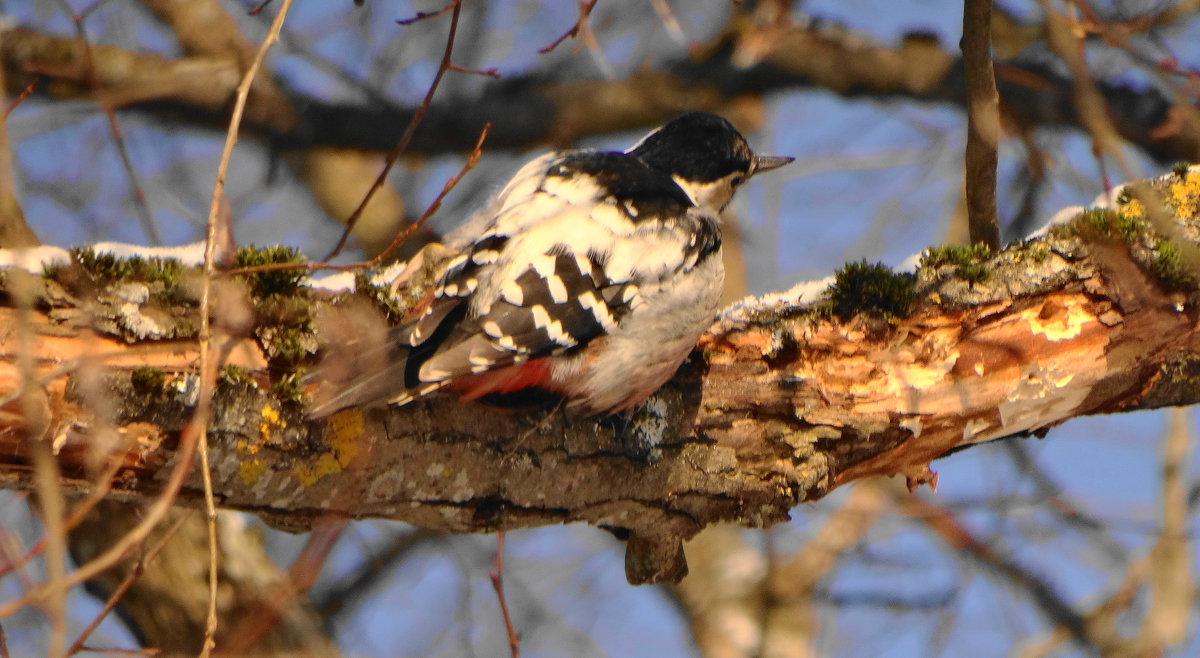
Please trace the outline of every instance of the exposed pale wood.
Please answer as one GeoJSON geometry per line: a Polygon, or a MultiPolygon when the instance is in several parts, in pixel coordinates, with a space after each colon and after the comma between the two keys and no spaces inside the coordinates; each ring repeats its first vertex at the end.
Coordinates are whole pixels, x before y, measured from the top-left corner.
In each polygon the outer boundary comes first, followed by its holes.
{"type": "MultiPolygon", "coordinates": [[[[303,531],[326,515],[399,519],[437,531],[476,532],[580,521],[612,529],[630,540],[627,569],[634,583],[678,578],[686,569],[680,543],[715,522],[765,527],[788,518],[789,509],[860,477],[901,474],[913,485],[937,482],[929,461],[970,444],[1023,433],[1041,433],[1074,416],[1195,402],[1200,397],[1196,291],[1168,291],[1146,264],[1143,237],[1130,242],[1080,231],[1033,245],[1014,245],[985,264],[992,276],[973,285],[957,278],[953,265],[920,270],[913,316],[893,322],[865,312],[843,320],[775,296],[735,305],[713,327],[688,365],[650,403],[628,419],[581,419],[555,409],[553,402],[504,408],[434,396],[402,408],[346,410],[325,421],[308,421],[297,403],[282,403],[268,391],[263,358],[250,338],[227,339],[232,359],[249,368],[261,386],[231,383],[218,390],[211,427],[212,471],[217,498],[225,507],[251,511],[282,527],[303,531]]],[[[87,313],[30,312],[41,376],[60,373],[45,384],[48,437],[54,441],[68,489],[86,490],[104,449],[118,451],[124,465],[113,483],[113,497],[142,500],[155,495],[173,463],[173,443],[188,415],[193,350],[186,341],[129,344],[81,327],[106,312],[89,304],[87,313]],[[129,385],[130,367],[149,363],[171,373],[162,391],[149,394],[129,385]],[[95,442],[94,429],[114,425],[119,441],[95,442]]],[[[20,404],[14,401],[0,420],[0,484],[18,489],[31,487],[20,404]]],[[[380,321],[373,304],[326,297],[315,313],[321,333],[380,321]]],[[[14,309],[0,309],[0,395],[19,386],[14,309]]],[[[199,501],[199,480],[195,477],[181,493],[184,504],[199,501]]],[[[222,307],[236,310],[246,302],[233,300],[222,307]]],[[[121,307],[136,316],[151,310],[121,307]]]]}

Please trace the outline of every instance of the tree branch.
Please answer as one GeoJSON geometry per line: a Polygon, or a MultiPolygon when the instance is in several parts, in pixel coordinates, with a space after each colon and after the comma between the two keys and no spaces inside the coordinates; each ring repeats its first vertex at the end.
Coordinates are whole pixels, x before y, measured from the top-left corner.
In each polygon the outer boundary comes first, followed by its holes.
{"type": "MultiPolygon", "coordinates": [[[[413,138],[411,153],[461,152],[470,149],[472,137],[489,121],[495,126],[489,142],[493,148],[525,148],[541,144],[566,145],[582,137],[656,125],[680,111],[699,108],[734,116],[743,97],[799,88],[826,89],[843,96],[942,102],[965,108],[967,97],[963,62],[926,33],[909,34],[896,46],[877,44],[846,28],[824,21],[808,21],[775,35],[767,52],[756,53],[754,66],[741,67],[736,56],[741,31],[751,28],[734,19],[726,30],[690,54],[618,80],[562,80],[549,70],[509,77],[484,86],[479,96],[465,103],[459,98],[431,106],[422,131],[413,138]]],[[[216,128],[238,78],[238,62],[225,58],[200,56],[172,59],[97,44],[93,50],[101,92],[90,91],[83,77],[83,54],[75,40],[51,36],[24,28],[9,28],[0,43],[11,92],[19,91],[36,75],[55,82],[38,86],[39,92],[74,98],[95,93],[115,105],[169,116],[216,128]]],[[[397,142],[417,108],[338,104],[257,86],[247,108],[246,128],[281,147],[337,146],[385,152],[397,142]]],[[[1172,99],[1158,91],[1099,81],[1096,86],[1122,139],[1135,144],[1160,161],[1195,160],[1200,152],[1200,126],[1172,99]]],[[[1076,113],[1072,82],[1046,65],[1002,60],[995,68],[1004,119],[1021,130],[1055,125],[1085,130],[1089,124],[1076,113]]]]}
{"type": "MultiPolygon", "coordinates": [[[[322,342],[331,359],[371,359],[363,343],[384,322],[377,288],[358,295],[286,288],[286,279],[219,280],[220,342],[242,370],[226,368],[209,423],[213,486],[220,505],[255,513],[282,527],[303,531],[325,517],[381,517],[448,532],[484,532],[584,520],[628,538],[627,575],[633,583],[675,579],[685,573],[681,542],[716,522],[762,527],[787,519],[790,509],[861,477],[901,474],[913,485],[936,482],[929,461],[976,443],[1019,434],[1038,434],[1074,416],[1192,403],[1200,397],[1200,348],[1196,280],[1179,256],[1179,245],[1156,234],[1144,217],[1152,188],[1166,195],[1180,235],[1196,242],[1200,172],[1178,172],[1138,188],[1144,201],[1125,194],[1118,210],[1085,212],[1037,240],[1012,245],[983,263],[967,263],[945,249],[930,251],[916,276],[885,274],[855,282],[845,273],[825,299],[801,303],[799,291],[736,304],[716,323],[676,378],[628,419],[582,419],[555,412],[553,404],[528,404],[507,410],[435,396],[400,408],[344,410],[325,422],[305,419],[289,364],[322,342]],[[907,315],[896,302],[909,294],[916,301],[907,315]],[[242,319],[257,308],[258,326],[250,330],[242,319]],[[297,329],[296,318],[310,318],[307,331],[297,329]],[[893,291],[873,303],[870,291],[893,291]],[[261,297],[267,283],[283,287],[261,297]]],[[[55,267],[37,291],[41,312],[30,313],[46,406],[46,431],[69,489],[88,489],[89,463],[106,463],[90,433],[103,406],[110,409],[123,442],[111,448],[125,461],[113,484],[114,497],[145,500],[157,495],[174,464],[177,439],[194,401],[195,342],[173,338],[196,324],[187,284],[100,280],[92,263],[55,267]],[[83,393],[75,380],[102,364],[109,379],[104,401],[83,393]]],[[[14,489],[34,486],[24,436],[32,429],[15,401],[0,419],[0,483],[14,489]]],[[[1,308],[0,394],[21,389],[13,308],[1,308]]],[[[202,494],[196,474],[185,483],[179,499],[195,505],[202,494]]]]}

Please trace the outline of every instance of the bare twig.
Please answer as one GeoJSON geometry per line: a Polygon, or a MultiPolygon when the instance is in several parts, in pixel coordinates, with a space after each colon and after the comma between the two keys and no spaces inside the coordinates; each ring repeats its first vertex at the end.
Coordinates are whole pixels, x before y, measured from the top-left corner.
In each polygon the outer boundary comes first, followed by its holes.
{"type": "Polygon", "coordinates": [[[4,113],[4,119],[18,106],[37,89],[41,82],[41,77],[35,76],[26,86],[6,107],[4,113]]]}
{"type": "Polygon", "coordinates": [[[142,573],[146,564],[153,560],[162,549],[166,545],[189,518],[191,514],[182,514],[178,520],[166,531],[160,540],[141,556],[137,560],[133,567],[123,580],[112,592],[101,609],[83,630],[67,652],[67,656],[76,654],[82,650],[87,639],[95,629],[119,603],[124,595],[142,573]]]}
{"type": "Polygon", "coordinates": [[[488,573],[499,603],[508,638],[512,658],[519,658],[519,636],[513,626],[503,588],[503,572],[504,568],[503,555],[505,532],[500,530],[497,534],[497,544],[494,564],[488,573]]]}
{"type": "MultiPolygon", "coordinates": [[[[99,474],[94,483],[89,489],[87,497],[73,509],[63,522],[64,531],[68,532],[76,527],[97,504],[107,495],[111,488],[113,478],[122,465],[120,457],[113,457],[107,467],[99,474]]],[[[46,538],[42,537],[27,551],[22,555],[6,561],[0,565],[0,577],[22,567],[46,549],[47,543],[46,538]]]]}
{"type": "Polygon", "coordinates": [[[365,551],[361,563],[346,576],[339,579],[332,589],[325,592],[314,604],[327,626],[333,627],[337,625],[337,618],[349,608],[351,602],[361,600],[369,588],[379,585],[383,580],[382,576],[395,565],[400,563],[416,548],[433,539],[443,537],[441,533],[414,527],[411,531],[394,538],[380,551],[365,551]]]}
{"type": "Polygon", "coordinates": [[[492,125],[488,122],[482,129],[475,145],[461,169],[445,183],[440,193],[429,205],[420,217],[399,233],[388,246],[372,259],[346,264],[330,264],[327,260],[285,263],[273,263],[230,269],[226,273],[232,275],[241,275],[272,271],[280,271],[296,269],[317,270],[348,271],[378,266],[439,209],[445,197],[478,162],[482,152],[482,146],[492,125]]]}
{"type": "Polygon", "coordinates": [[[963,12],[963,34],[962,47],[966,77],[968,104],[967,108],[968,130],[965,158],[966,194],[970,242],[983,243],[994,250],[1000,247],[1000,234],[996,207],[997,147],[1000,138],[999,99],[992,62],[990,38],[991,22],[991,0],[966,0],[963,12]]]}
{"type": "Polygon", "coordinates": [[[437,10],[430,12],[417,12],[413,17],[406,19],[397,19],[396,24],[407,26],[423,20],[434,18],[443,14],[452,9],[459,4],[459,0],[451,0],[442,7],[437,10]]]}
{"type": "Polygon", "coordinates": [[[377,255],[366,263],[369,266],[374,267],[381,263],[439,209],[444,198],[457,184],[477,163],[482,151],[482,146],[491,127],[490,122],[483,127],[476,144],[460,171],[447,181],[438,195],[419,218],[398,234],[391,244],[377,255]]]}
{"type": "Polygon", "coordinates": [[[1053,623],[1063,628],[1084,647],[1096,647],[1096,642],[1088,627],[1086,620],[1055,592],[1049,583],[974,535],[971,530],[961,523],[951,511],[915,495],[899,497],[898,510],[922,522],[944,542],[950,547],[995,572],[1007,582],[1024,590],[1042,614],[1053,623]]]}
{"type": "Polygon", "coordinates": [[[538,50],[539,54],[546,54],[554,50],[556,47],[569,38],[578,36],[588,30],[588,21],[590,14],[596,4],[597,0],[579,0],[579,15],[575,24],[567,31],[550,44],[538,50]]]}
{"type": "Polygon", "coordinates": [[[237,141],[239,127],[253,80],[261,67],[272,44],[277,41],[292,0],[284,0],[254,58],[239,83],[212,194],[207,222],[203,275],[199,309],[199,366],[200,376],[199,401],[191,423],[196,427],[201,458],[210,549],[209,580],[210,595],[204,642],[200,656],[207,656],[215,645],[214,638],[217,626],[217,595],[218,555],[215,502],[213,498],[208,456],[207,427],[209,403],[216,377],[217,365],[212,355],[210,313],[212,302],[212,282],[216,268],[216,252],[219,240],[219,218],[226,176],[233,148],[237,141]]]}
{"type": "MultiPolygon", "coordinates": [[[[324,261],[330,261],[339,254],[346,244],[354,227],[379,188],[384,184],[389,173],[397,160],[407,149],[416,130],[430,106],[433,96],[446,72],[451,69],[451,59],[461,11],[462,0],[454,0],[447,6],[452,10],[449,31],[442,59],[434,78],[422,102],[413,115],[400,139],[387,155],[384,166],[374,182],[358,206],[347,220],[345,228],[339,240],[332,251],[324,257],[324,261]]],[[[439,13],[446,11],[445,6],[439,13]]]]}
{"type": "Polygon", "coordinates": [[[272,0],[264,0],[246,12],[249,15],[258,15],[270,4],[272,0]]]}
{"type": "Polygon", "coordinates": [[[653,6],[667,32],[678,44],[686,44],[686,37],[678,20],[670,6],[667,0],[651,0],[653,6]]]}

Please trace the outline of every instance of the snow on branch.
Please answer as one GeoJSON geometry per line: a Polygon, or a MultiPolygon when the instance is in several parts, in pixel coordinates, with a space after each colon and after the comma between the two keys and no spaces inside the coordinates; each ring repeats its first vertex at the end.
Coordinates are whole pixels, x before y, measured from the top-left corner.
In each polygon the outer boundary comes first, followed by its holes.
{"type": "MultiPolygon", "coordinates": [[[[940,247],[927,250],[912,273],[856,262],[841,268],[828,287],[808,287],[740,302],[723,313],[674,380],[633,413],[621,418],[573,418],[547,397],[464,404],[440,395],[399,408],[348,409],[322,420],[307,419],[304,404],[315,388],[340,384],[305,377],[321,357],[361,358],[424,285],[435,256],[381,278],[349,277],[314,285],[302,269],[254,271],[256,264],[300,261],[291,249],[244,249],[237,257],[246,274],[227,273],[215,280],[214,329],[224,364],[208,428],[214,493],[221,506],[256,513],[274,525],[300,531],[327,517],[388,518],[450,532],[477,532],[584,521],[628,539],[627,574],[632,583],[674,580],[686,573],[681,542],[719,521],[761,528],[787,519],[790,509],[861,477],[900,474],[913,486],[937,483],[929,462],[972,444],[1017,435],[1039,435],[1075,416],[1193,403],[1200,397],[1197,266],[1200,171],[1182,169],[1154,181],[1126,185],[1105,208],[1072,209],[1038,236],[1002,249],[940,247]]],[[[177,441],[195,400],[196,261],[162,260],[157,253],[130,259],[98,246],[48,258],[45,252],[4,253],[0,342],[0,477],[7,488],[31,489],[30,442],[50,441],[67,491],[147,500],[161,493],[178,464],[177,441]],[[33,259],[50,265],[20,269],[33,259]]],[[[178,503],[197,504],[203,495],[198,474],[191,474],[178,492],[178,503]]]]}

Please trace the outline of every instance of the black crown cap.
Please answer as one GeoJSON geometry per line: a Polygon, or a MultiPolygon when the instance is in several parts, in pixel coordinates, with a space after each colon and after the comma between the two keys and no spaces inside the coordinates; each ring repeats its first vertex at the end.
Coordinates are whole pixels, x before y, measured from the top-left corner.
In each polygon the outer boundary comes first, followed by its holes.
{"type": "Polygon", "coordinates": [[[692,111],[676,117],[648,136],[628,152],[654,168],[691,181],[710,182],[734,173],[748,173],[755,157],[744,137],[725,118],[708,112],[692,111]]]}

